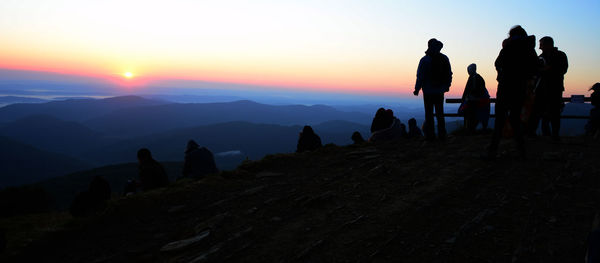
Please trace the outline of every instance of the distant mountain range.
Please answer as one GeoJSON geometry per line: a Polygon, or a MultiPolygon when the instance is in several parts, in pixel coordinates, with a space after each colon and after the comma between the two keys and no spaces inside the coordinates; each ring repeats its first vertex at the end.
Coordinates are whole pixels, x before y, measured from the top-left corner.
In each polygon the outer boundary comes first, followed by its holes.
{"type": "MultiPolygon", "coordinates": [[[[291,152],[295,151],[299,133],[303,126],[288,126],[269,124],[258,124],[238,121],[177,129],[166,132],[120,141],[81,155],[82,159],[90,161],[96,160],[98,164],[107,164],[128,161],[135,161],[135,152],[140,148],[145,147],[150,149],[157,160],[179,161],[183,160],[185,147],[188,140],[193,139],[199,144],[208,148],[215,153],[231,151],[240,151],[243,158],[258,159],[267,154],[291,152]]],[[[343,121],[331,121],[312,126],[315,132],[320,135],[323,143],[332,143],[340,145],[352,144],[351,135],[354,131],[359,131],[366,137],[369,130],[369,126],[343,121]]],[[[222,165],[227,162],[226,157],[217,157],[217,163],[222,160],[221,169],[232,169],[236,166],[222,165]]]]}
{"type": "Polygon", "coordinates": [[[244,121],[254,123],[286,125],[313,125],[327,121],[336,120],[341,120],[359,123],[370,123],[372,117],[367,114],[359,113],[343,112],[327,106],[321,105],[308,106],[298,105],[277,106],[262,104],[250,101],[237,101],[224,103],[199,103],[181,104],[177,103],[143,107],[123,108],[108,114],[87,120],[83,123],[94,130],[102,132],[110,136],[128,138],[162,132],[177,128],[189,127],[235,121],[244,121]]]}
{"type": "Polygon", "coordinates": [[[30,183],[53,177],[64,175],[75,171],[92,168],[91,166],[77,159],[61,154],[44,151],[25,144],[20,143],[8,138],[0,136],[0,188],[15,185],[30,183]]]}
{"type": "Polygon", "coordinates": [[[33,104],[31,103],[23,103],[13,104],[0,108],[0,123],[14,121],[32,115],[48,115],[66,121],[82,121],[101,116],[120,109],[157,105],[167,103],[163,101],[145,99],[137,96],[123,96],[104,99],[72,99],[33,104]]]}
{"type": "MultiPolygon", "coordinates": [[[[209,148],[215,155],[218,166],[222,169],[233,169],[244,159],[259,159],[267,154],[291,152],[295,151],[298,135],[303,125],[312,125],[324,144],[330,143],[344,145],[352,143],[350,136],[355,131],[361,132],[364,138],[368,138],[372,114],[368,114],[366,106],[357,108],[356,112],[349,112],[354,108],[344,107],[345,112],[326,105],[266,105],[247,100],[217,103],[176,103],[133,96],[126,96],[103,99],[73,99],[40,103],[19,103],[0,108],[0,136],[5,136],[3,151],[8,157],[11,149],[15,150],[21,147],[35,153],[36,159],[50,160],[52,155],[56,159],[49,163],[62,165],[39,164],[23,167],[24,163],[32,163],[28,154],[16,154],[3,164],[4,173],[0,185],[7,185],[22,182],[30,182],[74,171],[78,167],[102,166],[118,163],[135,162],[136,151],[141,147],[149,148],[158,161],[181,161],[187,140],[193,139],[201,145],[209,148]],[[229,154],[218,155],[224,151],[229,154]]],[[[582,133],[586,120],[563,120],[561,130],[564,135],[577,135],[582,133]]],[[[589,114],[590,104],[567,104],[563,114],[584,116],[589,114]]],[[[463,118],[448,118],[447,122],[449,131],[459,128],[463,118]]],[[[405,123],[410,115],[406,112],[396,112],[397,116],[405,123]]],[[[420,124],[422,116],[415,116],[420,124]]]]}
{"type": "Polygon", "coordinates": [[[36,98],[27,97],[13,96],[0,96],[0,107],[1,107],[12,104],[19,103],[41,103],[48,102],[48,100],[36,98]]]}
{"type": "Polygon", "coordinates": [[[64,121],[52,116],[46,115],[32,115],[8,123],[0,127],[0,136],[5,136],[23,142],[40,149],[75,156],[77,156],[90,149],[96,148],[110,142],[100,134],[77,122],[71,121],[64,121]]]}
{"type": "MultiPolygon", "coordinates": [[[[349,144],[352,132],[359,131],[367,138],[371,118],[368,114],[344,112],[324,105],[305,106],[301,105],[274,106],[248,101],[240,101],[225,103],[195,103],[185,104],[146,99],[134,96],[103,99],[74,99],[35,104],[31,103],[14,104],[0,108],[0,136],[4,136],[14,142],[47,154],[69,158],[75,163],[87,163],[97,166],[136,161],[135,155],[138,148],[148,147],[159,161],[181,161],[187,140],[193,139],[214,152],[219,169],[233,169],[246,158],[259,159],[268,154],[295,151],[298,135],[303,125],[312,125],[324,143],[349,144]],[[222,152],[230,152],[223,155],[217,155],[222,152]]],[[[29,177],[37,179],[23,180],[28,182],[62,174],[49,170],[42,170],[29,172],[19,172],[19,177],[29,177]]],[[[7,163],[6,169],[12,171],[5,177],[14,176],[20,169],[18,163],[7,163]]],[[[87,164],[81,167],[91,167],[87,164]]]]}

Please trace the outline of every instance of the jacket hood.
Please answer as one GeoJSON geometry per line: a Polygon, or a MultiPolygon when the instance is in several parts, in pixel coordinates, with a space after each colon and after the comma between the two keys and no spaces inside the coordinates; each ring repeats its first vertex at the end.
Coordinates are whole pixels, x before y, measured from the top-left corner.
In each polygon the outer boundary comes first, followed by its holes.
{"type": "Polygon", "coordinates": [[[428,49],[424,52],[428,55],[439,54],[441,50],[443,47],[443,43],[434,38],[428,41],[428,49]]]}
{"type": "Polygon", "coordinates": [[[518,46],[524,46],[528,48],[533,48],[535,49],[536,42],[536,38],[533,34],[529,36],[514,36],[507,39],[502,44],[507,46],[505,47],[518,46]]]}
{"type": "Polygon", "coordinates": [[[186,153],[194,150],[199,148],[199,145],[193,140],[189,140],[187,144],[186,150],[185,151],[186,153]]]}

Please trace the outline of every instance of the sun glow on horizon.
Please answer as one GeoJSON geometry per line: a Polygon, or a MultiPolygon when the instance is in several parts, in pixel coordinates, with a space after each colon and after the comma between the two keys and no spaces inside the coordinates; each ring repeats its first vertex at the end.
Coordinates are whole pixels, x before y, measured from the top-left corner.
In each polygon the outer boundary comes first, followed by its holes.
{"type": "Polygon", "coordinates": [[[565,81],[566,93],[583,94],[597,81],[600,52],[592,47],[600,45],[600,36],[588,33],[598,25],[595,12],[600,6],[600,1],[579,1],[575,3],[548,3],[538,0],[521,3],[462,1],[455,2],[391,1],[273,1],[192,1],[176,0],[169,3],[139,0],[121,1],[114,0],[85,2],[64,0],[58,5],[50,1],[21,0],[1,2],[0,34],[4,40],[0,46],[0,68],[36,70],[105,78],[118,86],[140,87],[160,82],[165,86],[181,85],[192,88],[201,86],[187,81],[226,83],[278,89],[295,89],[370,94],[399,94],[411,96],[416,77],[416,69],[430,38],[435,37],[444,43],[443,53],[449,57],[454,74],[451,92],[460,97],[468,77],[466,66],[476,63],[490,93],[495,94],[497,83],[494,61],[511,26],[521,23],[530,35],[553,37],[558,48],[567,54],[570,66],[565,81]],[[520,13],[508,17],[504,14],[512,13],[515,6],[526,9],[541,8],[536,14],[520,13]],[[547,17],[572,17],[568,21],[560,20],[547,21],[547,17]],[[471,15],[486,13],[485,19],[471,15]],[[412,21],[423,21],[417,29],[412,21]],[[141,12],[130,13],[133,8],[141,12]],[[475,18],[482,23],[473,24],[475,18]],[[476,38],[471,32],[479,32],[476,38]]]}

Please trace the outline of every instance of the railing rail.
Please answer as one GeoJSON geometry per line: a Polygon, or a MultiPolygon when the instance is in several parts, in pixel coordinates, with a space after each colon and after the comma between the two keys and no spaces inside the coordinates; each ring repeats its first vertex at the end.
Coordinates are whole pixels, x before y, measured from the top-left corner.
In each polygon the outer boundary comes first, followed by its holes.
{"type": "MultiPolygon", "coordinates": [[[[589,102],[591,101],[591,97],[583,97],[583,95],[575,95],[571,97],[564,97],[562,98],[563,102],[576,102],[578,103],[589,102]]],[[[561,119],[589,119],[589,116],[569,115],[561,115],[561,119]]],[[[452,104],[457,104],[462,103],[462,98],[447,98],[445,103],[452,104]]],[[[444,113],[445,118],[446,117],[464,117],[456,113],[444,113]]],[[[492,103],[496,103],[496,98],[490,98],[490,102],[492,103]]],[[[490,114],[490,117],[493,118],[495,117],[495,114],[490,114]]]]}

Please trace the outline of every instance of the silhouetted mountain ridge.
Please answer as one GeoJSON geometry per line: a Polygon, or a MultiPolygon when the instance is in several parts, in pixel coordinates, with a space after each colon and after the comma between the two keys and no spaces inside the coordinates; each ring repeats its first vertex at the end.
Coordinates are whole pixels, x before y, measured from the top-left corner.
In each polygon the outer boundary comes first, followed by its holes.
{"type": "Polygon", "coordinates": [[[48,102],[48,100],[36,98],[27,97],[13,96],[0,96],[0,107],[2,107],[10,104],[19,103],[41,103],[48,102]]]}
{"type": "Polygon", "coordinates": [[[49,152],[37,149],[31,146],[17,142],[5,137],[0,136],[0,188],[8,186],[30,183],[53,177],[64,175],[72,172],[92,168],[88,165],[81,161],[61,154],[49,152]]]}
{"type": "Polygon", "coordinates": [[[52,101],[45,103],[21,103],[13,104],[0,108],[0,123],[5,122],[14,121],[32,115],[38,115],[43,114],[52,116],[67,121],[82,121],[109,113],[115,110],[125,108],[147,106],[167,103],[156,100],[150,100],[137,96],[121,96],[102,99],[72,99],[57,101],[52,101]]]}
{"type": "Polygon", "coordinates": [[[98,147],[108,142],[98,133],[84,126],[77,122],[69,121],[64,121],[49,115],[31,115],[6,124],[0,127],[0,135],[8,137],[36,147],[43,150],[77,156],[89,149],[98,147]]]}
{"type": "Polygon", "coordinates": [[[257,123],[287,125],[312,125],[332,120],[342,120],[360,123],[370,123],[371,116],[361,113],[341,112],[331,107],[319,105],[315,106],[293,105],[278,106],[262,104],[245,100],[241,101],[222,103],[204,103],[170,104],[123,109],[83,122],[86,126],[112,136],[131,137],[167,131],[171,129],[234,121],[243,121],[257,123]]]}

